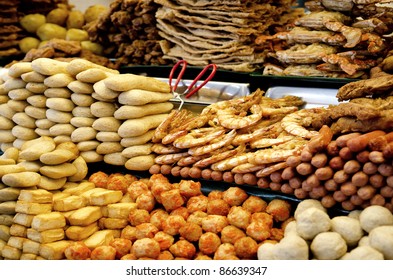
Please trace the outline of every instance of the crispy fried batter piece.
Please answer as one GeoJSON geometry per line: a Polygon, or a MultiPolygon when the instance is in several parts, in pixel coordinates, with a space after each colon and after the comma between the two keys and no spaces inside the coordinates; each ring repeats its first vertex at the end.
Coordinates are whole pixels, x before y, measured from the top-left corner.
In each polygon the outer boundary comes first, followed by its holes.
{"type": "Polygon", "coordinates": [[[362,80],[356,81],[346,84],[339,89],[336,96],[340,102],[341,101],[348,100],[361,97],[364,97],[375,94],[377,95],[393,90],[393,75],[384,75],[380,77],[371,78],[366,80],[362,80]]]}

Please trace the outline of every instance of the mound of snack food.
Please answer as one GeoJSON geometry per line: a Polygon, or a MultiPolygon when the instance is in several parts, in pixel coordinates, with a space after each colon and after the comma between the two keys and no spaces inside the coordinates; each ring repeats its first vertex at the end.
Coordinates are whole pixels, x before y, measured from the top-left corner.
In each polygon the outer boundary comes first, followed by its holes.
{"type": "Polygon", "coordinates": [[[270,59],[267,59],[263,73],[267,75],[304,76],[336,77],[345,78],[368,78],[370,69],[379,64],[390,49],[391,42],[390,35],[393,31],[392,18],[392,6],[390,1],[322,1],[306,1],[305,5],[310,12],[296,20],[293,25],[287,30],[273,34],[260,36],[255,40],[256,44],[267,47],[271,47],[270,59]]]}
{"type": "Polygon", "coordinates": [[[393,239],[392,241],[393,223],[393,216],[391,212],[384,207],[377,205],[370,206],[363,210],[352,211],[346,216],[337,215],[331,218],[318,200],[308,199],[299,203],[294,213],[295,219],[286,225],[283,238],[277,243],[264,243],[258,249],[258,259],[265,260],[306,260],[310,259],[325,260],[377,260],[392,259],[393,239]]]}

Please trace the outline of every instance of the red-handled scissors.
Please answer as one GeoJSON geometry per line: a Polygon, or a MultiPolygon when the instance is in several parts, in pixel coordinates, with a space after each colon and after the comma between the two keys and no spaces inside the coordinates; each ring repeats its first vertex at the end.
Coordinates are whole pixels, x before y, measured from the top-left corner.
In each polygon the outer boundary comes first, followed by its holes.
{"type": "MultiPolygon", "coordinates": [[[[209,64],[202,69],[202,70],[187,88],[184,93],[180,95],[185,95],[186,99],[190,97],[194,94],[213,78],[217,70],[217,66],[214,64],[209,64]],[[212,68],[212,70],[210,74],[202,83],[195,87],[194,86],[210,68],[212,68]]],[[[169,85],[170,85],[175,96],[179,96],[180,94],[176,93],[176,88],[177,90],[178,85],[182,78],[186,70],[187,66],[187,62],[184,60],[179,60],[173,67],[171,70],[169,77],[169,85]],[[174,74],[176,70],[182,63],[182,68],[180,71],[179,75],[178,75],[174,85],[172,87],[172,81],[174,74]]]]}

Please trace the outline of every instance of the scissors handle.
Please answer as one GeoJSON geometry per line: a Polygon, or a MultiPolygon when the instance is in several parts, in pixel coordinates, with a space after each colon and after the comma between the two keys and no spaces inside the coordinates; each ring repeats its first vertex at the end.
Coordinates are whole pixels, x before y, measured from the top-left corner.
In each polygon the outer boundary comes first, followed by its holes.
{"type": "Polygon", "coordinates": [[[184,60],[179,60],[173,67],[170,72],[169,77],[169,85],[171,86],[172,92],[175,92],[177,88],[180,81],[181,81],[182,77],[184,74],[187,66],[187,62],[184,60]],[[172,87],[172,80],[174,76],[176,69],[182,64],[183,64],[179,74],[176,80],[174,85],[172,87]]]}
{"type": "Polygon", "coordinates": [[[188,87],[184,93],[186,98],[188,98],[190,97],[200,89],[208,82],[213,78],[217,70],[217,68],[216,64],[209,64],[202,69],[202,70],[188,87]],[[193,89],[194,86],[211,67],[212,69],[212,70],[210,74],[201,84],[194,88],[193,89]]]}

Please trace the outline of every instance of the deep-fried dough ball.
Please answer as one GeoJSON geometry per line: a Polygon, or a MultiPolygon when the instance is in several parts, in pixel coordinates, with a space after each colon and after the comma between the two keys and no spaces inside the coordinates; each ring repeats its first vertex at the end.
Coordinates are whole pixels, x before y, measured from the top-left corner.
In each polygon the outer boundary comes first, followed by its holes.
{"type": "Polygon", "coordinates": [[[284,236],[284,230],[281,228],[271,228],[270,231],[271,234],[270,239],[273,240],[280,241],[284,236]]]}
{"type": "Polygon", "coordinates": [[[273,200],[269,202],[266,208],[266,212],[272,215],[275,221],[279,221],[280,222],[284,221],[290,217],[291,213],[291,207],[290,203],[284,200],[278,199],[273,199],[273,200]]]}
{"type": "Polygon", "coordinates": [[[194,260],[212,260],[212,257],[209,256],[199,251],[198,253],[197,251],[196,258],[195,256],[194,260]]]}
{"type": "Polygon", "coordinates": [[[137,259],[135,255],[130,253],[131,254],[127,254],[122,257],[121,260],[137,260],[137,259]]]}
{"type": "Polygon", "coordinates": [[[273,222],[274,224],[273,217],[273,216],[265,212],[259,212],[251,214],[251,222],[261,222],[267,225],[271,228],[273,227],[273,222]]]}
{"type": "Polygon", "coordinates": [[[221,242],[220,237],[215,233],[211,232],[207,232],[202,234],[198,242],[198,246],[201,252],[207,255],[211,255],[214,254],[217,249],[221,244],[221,242]]]}
{"type": "Polygon", "coordinates": [[[214,255],[213,259],[216,260],[236,260],[240,259],[236,256],[235,248],[233,244],[227,243],[222,243],[217,249],[214,255]]]}
{"type": "Polygon", "coordinates": [[[131,174],[125,174],[124,176],[128,183],[129,186],[132,182],[137,181],[138,181],[138,177],[135,176],[131,174]]]}
{"type": "Polygon", "coordinates": [[[257,255],[258,245],[256,241],[252,238],[248,236],[240,238],[236,241],[234,245],[236,253],[237,256],[241,259],[255,259],[257,255]]]}
{"type": "Polygon", "coordinates": [[[148,211],[144,209],[131,209],[129,213],[128,219],[131,225],[135,226],[140,224],[149,222],[150,220],[150,215],[148,211]]]}
{"type": "Polygon", "coordinates": [[[207,217],[202,220],[202,229],[207,232],[211,232],[218,233],[222,231],[222,229],[228,225],[228,221],[226,217],[225,216],[217,215],[208,215],[207,217]]]}
{"type": "Polygon", "coordinates": [[[242,189],[238,187],[229,187],[228,189],[223,192],[223,197],[222,197],[229,205],[233,206],[237,206],[242,205],[243,202],[248,198],[248,194],[242,189]]]}
{"type": "Polygon", "coordinates": [[[221,199],[210,199],[207,205],[207,213],[210,214],[226,216],[228,215],[230,208],[230,206],[225,200],[221,199]]]}
{"type": "Polygon", "coordinates": [[[246,234],[251,237],[257,241],[263,241],[269,238],[270,238],[271,234],[270,231],[270,227],[262,222],[252,222],[247,226],[246,230],[246,234]]]}
{"type": "Polygon", "coordinates": [[[242,229],[246,229],[251,220],[251,214],[248,210],[244,209],[240,206],[232,206],[228,214],[227,218],[229,223],[237,227],[242,229]]]}
{"type": "Polygon", "coordinates": [[[134,181],[128,186],[127,191],[133,201],[136,201],[137,197],[141,194],[145,192],[149,191],[147,184],[146,184],[142,181],[134,181]]]}
{"type": "Polygon", "coordinates": [[[169,248],[174,242],[174,238],[173,236],[166,233],[162,231],[160,231],[156,233],[153,239],[154,239],[159,243],[161,250],[165,250],[169,249],[169,248]]]}
{"type": "Polygon", "coordinates": [[[152,224],[147,222],[148,223],[143,223],[136,226],[136,235],[137,239],[148,238],[153,238],[158,231],[157,227],[152,224]]]}
{"type": "Polygon", "coordinates": [[[268,203],[261,198],[256,196],[250,196],[243,202],[242,207],[244,208],[250,212],[253,213],[257,212],[261,212],[265,211],[268,203]]]}
{"type": "Polygon", "coordinates": [[[107,245],[102,245],[93,249],[91,253],[91,259],[94,260],[114,260],[116,256],[116,250],[114,247],[107,245]]]}
{"type": "Polygon", "coordinates": [[[158,260],[173,260],[174,258],[174,257],[170,251],[166,250],[164,251],[162,251],[159,255],[157,259],[158,260]]]}
{"type": "Polygon", "coordinates": [[[66,248],[64,252],[66,259],[71,260],[84,260],[89,259],[91,254],[91,250],[82,242],[75,242],[66,248]]]}
{"type": "Polygon", "coordinates": [[[202,194],[201,189],[201,183],[199,182],[195,182],[191,180],[182,180],[179,182],[179,186],[180,194],[185,197],[188,198],[202,194]]]}
{"type": "Polygon", "coordinates": [[[162,224],[163,231],[171,235],[175,235],[179,234],[179,230],[182,226],[186,224],[186,223],[185,219],[181,216],[177,215],[169,215],[168,217],[162,224]]]}
{"type": "Polygon", "coordinates": [[[161,193],[167,191],[171,190],[173,187],[171,183],[170,184],[169,179],[162,174],[158,173],[159,174],[154,174],[150,176],[149,183],[150,189],[154,197],[156,198],[157,202],[162,203],[161,198],[161,193]]]}
{"type": "Polygon", "coordinates": [[[198,210],[190,214],[190,215],[187,220],[187,222],[191,222],[199,225],[200,227],[202,224],[202,220],[209,215],[205,212],[201,211],[198,210]]]}
{"type": "Polygon", "coordinates": [[[89,182],[93,182],[94,183],[96,187],[103,188],[107,188],[107,183],[109,176],[109,175],[101,171],[97,171],[99,172],[96,172],[91,175],[90,176],[88,180],[89,182]]]}
{"type": "Polygon", "coordinates": [[[185,206],[181,206],[181,207],[175,209],[168,214],[171,215],[178,215],[182,216],[186,221],[190,214],[191,213],[189,213],[187,208],[185,206]]]}
{"type": "Polygon", "coordinates": [[[208,199],[206,196],[202,195],[197,195],[199,196],[190,197],[187,202],[186,206],[188,210],[189,213],[192,213],[199,210],[200,211],[206,212],[207,210],[208,199]]]}
{"type": "Polygon", "coordinates": [[[217,190],[211,190],[213,191],[209,192],[208,196],[207,196],[209,200],[214,199],[222,199],[223,195],[223,191],[217,190]]]}
{"type": "Polygon", "coordinates": [[[186,224],[182,226],[179,230],[179,232],[180,236],[189,241],[192,242],[198,241],[203,232],[201,226],[200,226],[197,224],[190,222],[186,222],[186,224]]]}
{"type": "Polygon", "coordinates": [[[129,185],[129,181],[121,174],[117,173],[114,175],[110,175],[107,181],[107,189],[114,190],[118,190],[122,191],[123,194],[127,193],[127,189],[129,185]]]}
{"type": "Polygon", "coordinates": [[[175,243],[171,246],[170,246],[169,250],[173,255],[176,258],[180,257],[181,258],[192,259],[193,257],[196,253],[196,249],[194,245],[190,242],[186,240],[182,239],[181,239],[175,243]]]}
{"type": "Polygon", "coordinates": [[[150,223],[156,226],[158,228],[156,229],[162,230],[162,223],[165,219],[166,220],[169,215],[166,211],[160,208],[152,211],[150,217],[150,223]]]}
{"type": "Polygon", "coordinates": [[[144,257],[155,259],[159,256],[160,252],[160,246],[158,242],[156,240],[148,238],[142,238],[144,239],[139,239],[134,242],[131,249],[131,253],[133,253],[138,259],[144,257]]]}
{"type": "Polygon", "coordinates": [[[155,206],[156,202],[155,198],[154,197],[150,191],[146,191],[148,192],[141,193],[136,199],[137,208],[146,210],[149,212],[153,210],[155,206]]]}
{"type": "Polygon", "coordinates": [[[110,246],[116,249],[116,258],[119,259],[128,254],[129,254],[132,246],[132,242],[128,239],[122,238],[114,238],[114,239],[110,241],[109,246],[110,246]]]}
{"type": "Polygon", "coordinates": [[[244,231],[237,227],[232,225],[227,225],[229,226],[224,227],[221,232],[221,242],[224,243],[229,243],[234,244],[236,240],[240,239],[241,237],[245,237],[246,235],[244,231]]]}
{"type": "Polygon", "coordinates": [[[122,229],[121,232],[120,237],[123,238],[127,239],[133,242],[134,241],[137,239],[136,236],[136,232],[137,230],[135,226],[128,225],[122,229]]]}
{"type": "Polygon", "coordinates": [[[184,205],[185,204],[185,200],[181,194],[179,189],[171,189],[173,190],[163,191],[161,194],[160,199],[161,197],[161,202],[165,209],[169,212],[184,205]]]}

